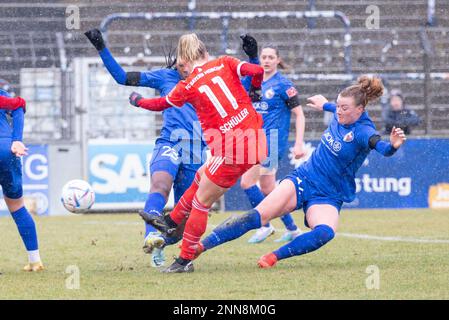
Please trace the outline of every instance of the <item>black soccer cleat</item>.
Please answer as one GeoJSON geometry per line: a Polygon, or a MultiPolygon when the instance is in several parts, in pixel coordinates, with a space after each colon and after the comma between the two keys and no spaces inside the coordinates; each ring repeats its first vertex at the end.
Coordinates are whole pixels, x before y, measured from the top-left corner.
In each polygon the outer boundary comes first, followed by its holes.
{"type": "Polygon", "coordinates": [[[170,236],[175,232],[176,228],[173,228],[168,225],[163,216],[159,216],[152,214],[150,214],[142,210],[138,212],[140,213],[139,214],[145,222],[151,225],[161,232],[162,233],[168,236],[170,236]]]}
{"type": "Polygon", "coordinates": [[[177,258],[175,261],[169,266],[168,267],[161,270],[162,273],[189,273],[194,272],[194,270],[193,261],[190,261],[186,264],[185,265],[180,263],[177,258]]]}

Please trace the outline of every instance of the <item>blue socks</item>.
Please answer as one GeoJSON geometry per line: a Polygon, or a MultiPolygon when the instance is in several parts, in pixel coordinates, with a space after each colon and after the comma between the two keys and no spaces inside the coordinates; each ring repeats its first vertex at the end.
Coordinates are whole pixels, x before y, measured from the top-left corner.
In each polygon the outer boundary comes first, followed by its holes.
{"type": "Polygon", "coordinates": [[[335,235],[333,229],[326,225],[322,224],[317,226],[311,231],[303,234],[297,237],[292,241],[273,252],[279,260],[288,258],[293,256],[305,254],[314,251],[318,249],[334,238],[335,235]]]}
{"type": "Polygon", "coordinates": [[[244,190],[244,191],[248,198],[252,207],[255,208],[261,202],[262,202],[265,197],[258,186],[257,185],[253,185],[253,186],[249,188],[244,190]]]}
{"type": "Polygon", "coordinates": [[[288,213],[286,214],[280,218],[286,227],[288,231],[294,231],[298,229],[290,213],[288,213]]]}
{"type": "MultiPolygon", "coordinates": [[[[258,186],[257,185],[253,185],[253,186],[249,188],[244,190],[244,191],[248,198],[250,202],[252,207],[255,208],[261,202],[262,202],[265,197],[258,186]]],[[[293,231],[297,230],[297,226],[296,226],[290,213],[288,213],[281,217],[281,219],[286,227],[288,231],[293,231]]],[[[271,223],[267,223],[264,227],[269,227],[271,223]]]]}
{"type": "Polygon", "coordinates": [[[27,251],[31,251],[38,250],[38,242],[36,229],[34,221],[32,217],[29,213],[25,207],[23,207],[16,211],[11,213],[12,216],[17,226],[20,235],[22,239],[27,251]]]}
{"type": "Polygon", "coordinates": [[[251,230],[261,228],[261,219],[260,215],[258,211],[253,209],[246,214],[239,216],[233,216],[226,220],[213,230],[211,234],[206,237],[202,242],[205,250],[207,250],[224,243],[238,238],[246,233],[251,230]]]}
{"type": "MultiPolygon", "coordinates": [[[[152,192],[154,193],[149,193],[145,204],[144,211],[147,213],[160,216],[161,215],[166,203],[165,197],[160,193],[156,192],[152,192]]],[[[154,227],[149,224],[145,223],[145,237],[151,232],[158,232],[154,227]]]]}
{"type": "MultiPolygon", "coordinates": [[[[262,202],[265,197],[258,186],[257,185],[253,185],[253,186],[249,188],[244,190],[244,191],[248,198],[252,207],[254,208],[261,202],[262,202]]],[[[268,223],[263,227],[268,227],[271,225],[268,223]]]]}

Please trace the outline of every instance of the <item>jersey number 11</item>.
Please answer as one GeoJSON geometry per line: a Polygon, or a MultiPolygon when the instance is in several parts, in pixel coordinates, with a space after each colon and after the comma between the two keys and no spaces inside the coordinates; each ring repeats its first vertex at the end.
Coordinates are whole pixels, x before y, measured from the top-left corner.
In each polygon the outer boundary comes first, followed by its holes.
{"type": "MultiPolygon", "coordinates": [[[[208,85],[203,85],[199,87],[199,93],[205,93],[214,106],[217,110],[222,118],[224,118],[228,115],[223,106],[218,99],[211,89],[208,85]]],[[[235,98],[222,78],[217,76],[211,79],[213,83],[218,85],[225,95],[235,110],[239,107],[235,98]]]]}

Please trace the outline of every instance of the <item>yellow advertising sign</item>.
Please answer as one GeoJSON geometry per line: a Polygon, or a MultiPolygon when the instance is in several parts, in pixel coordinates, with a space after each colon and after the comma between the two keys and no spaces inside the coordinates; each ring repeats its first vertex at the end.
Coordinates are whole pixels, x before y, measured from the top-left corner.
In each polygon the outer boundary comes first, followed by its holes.
{"type": "Polygon", "coordinates": [[[432,208],[449,208],[449,183],[439,183],[441,184],[434,185],[430,187],[429,192],[429,207],[432,208]]]}

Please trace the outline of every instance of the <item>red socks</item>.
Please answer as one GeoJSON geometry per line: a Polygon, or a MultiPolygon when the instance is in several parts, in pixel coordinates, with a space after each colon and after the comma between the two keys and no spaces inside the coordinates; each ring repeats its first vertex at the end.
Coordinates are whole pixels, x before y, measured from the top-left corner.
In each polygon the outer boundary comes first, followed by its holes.
{"type": "Polygon", "coordinates": [[[196,250],[200,241],[201,236],[205,233],[207,225],[208,218],[208,214],[210,207],[206,207],[199,202],[195,196],[192,203],[192,207],[190,215],[187,220],[185,227],[181,249],[180,257],[184,259],[191,260],[195,259],[196,250]]]}
{"type": "Polygon", "coordinates": [[[200,176],[198,172],[195,175],[194,181],[191,186],[187,189],[173,210],[170,214],[170,218],[178,225],[186,218],[188,217],[192,208],[192,202],[196,192],[198,189],[200,180],[200,176]]]}

